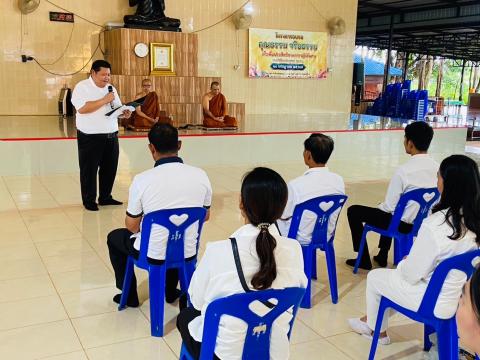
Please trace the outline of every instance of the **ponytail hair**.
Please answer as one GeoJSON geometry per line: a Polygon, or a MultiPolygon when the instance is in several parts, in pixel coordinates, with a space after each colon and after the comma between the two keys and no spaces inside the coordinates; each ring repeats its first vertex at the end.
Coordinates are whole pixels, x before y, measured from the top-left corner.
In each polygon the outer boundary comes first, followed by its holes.
{"type": "Polygon", "coordinates": [[[254,289],[259,290],[264,290],[270,288],[277,275],[277,269],[274,253],[277,243],[275,237],[269,233],[269,226],[281,217],[287,202],[288,194],[288,189],[286,184],[282,177],[276,172],[268,168],[258,167],[245,175],[242,182],[241,191],[241,199],[244,213],[250,223],[255,226],[260,230],[256,240],[256,249],[260,262],[260,267],[257,273],[252,278],[251,283],[254,289]]]}

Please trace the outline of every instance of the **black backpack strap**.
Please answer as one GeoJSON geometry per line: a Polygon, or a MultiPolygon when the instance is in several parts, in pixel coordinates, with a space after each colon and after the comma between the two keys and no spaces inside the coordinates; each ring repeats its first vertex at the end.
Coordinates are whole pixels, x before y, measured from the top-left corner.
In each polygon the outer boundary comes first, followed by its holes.
{"type": "Polygon", "coordinates": [[[281,236],[282,236],[277,220],[277,221],[274,222],[274,224],[277,230],[280,235],[281,236]]]}
{"type": "MultiPolygon", "coordinates": [[[[233,253],[236,267],[240,282],[245,292],[249,292],[253,291],[248,286],[246,282],[241,264],[238,248],[236,240],[234,237],[230,238],[233,253]]],[[[268,301],[262,301],[263,304],[269,308],[274,308],[275,306],[276,305],[268,301]]]]}
{"type": "Polygon", "coordinates": [[[241,264],[238,248],[236,240],[234,237],[230,238],[233,253],[236,267],[240,282],[245,292],[250,292],[252,291],[248,286],[246,282],[241,264]]]}

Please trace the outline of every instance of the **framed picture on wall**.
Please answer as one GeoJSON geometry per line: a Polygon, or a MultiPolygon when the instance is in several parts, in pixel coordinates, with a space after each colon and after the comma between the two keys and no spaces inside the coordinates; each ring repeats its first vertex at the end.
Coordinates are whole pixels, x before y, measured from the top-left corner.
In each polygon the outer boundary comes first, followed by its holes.
{"type": "Polygon", "coordinates": [[[151,43],[150,45],[151,75],[168,76],[175,76],[174,65],[174,45],[166,43],[151,43]]]}

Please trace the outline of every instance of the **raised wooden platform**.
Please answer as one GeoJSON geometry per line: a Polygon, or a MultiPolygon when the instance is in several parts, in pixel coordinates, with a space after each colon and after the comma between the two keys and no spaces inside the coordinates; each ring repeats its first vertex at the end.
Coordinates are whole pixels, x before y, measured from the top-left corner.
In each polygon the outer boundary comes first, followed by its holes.
{"type": "MultiPolygon", "coordinates": [[[[117,89],[123,102],[128,102],[135,99],[135,95],[141,92],[141,83],[143,79],[148,78],[152,81],[152,90],[156,91],[159,97],[160,107],[173,117],[174,125],[181,126],[188,124],[201,124],[203,120],[201,102],[203,94],[208,92],[213,81],[221,82],[221,77],[198,77],[198,38],[196,34],[191,34],[134,29],[115,29],[105,32],[105,56],[112,66],[112,75],[111,82],[117,89]],[[140,58],[135,55],[133,50],[135,45],[140,42],[147,44],[154,42],[174,43],[174,60],[176,76],[150,76],[150,56],[140,58]]],[[[233,103],[226,93],[228,101],[228,115],[236,117],[240,126],[245,120],[245,105],[241,103],[233,103]]]]}

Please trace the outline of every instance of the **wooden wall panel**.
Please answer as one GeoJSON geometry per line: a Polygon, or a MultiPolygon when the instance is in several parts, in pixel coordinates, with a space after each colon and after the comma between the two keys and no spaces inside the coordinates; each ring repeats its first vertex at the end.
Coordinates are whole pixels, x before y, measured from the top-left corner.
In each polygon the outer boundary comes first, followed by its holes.
{"type": "Polygon", "coordinates": [[[196,34],[192,34],[136,29],[130,29],[123,28],[110,30],[105,32],[105,58],[112,64],[112,74],[131,75],[148,76],[150,73],[150,54],[144,58],[140,58],[135,55],[133,49],[136,43],[142,42],[148,45],[155,42],[164,43],[170,43],[174,44],[174,70],[177,76],[197,76],[198,72],[198,60],[197,56],[198,48],[198,38],[196,34]]]}
{"type": "Polygon", "coordinates": [[[245,119],[245,104],[241,103],[228,103],[227,109],[228,115],[235,117],[236,117],[238,124],[239,127],[244,123],[245,119]]]}
{"type": "Polygon", "coordinates": [[[148,78],[152,81],[152,91],[156,91],[159,97],[159,103],[201,103],[202,96],[209,91],[211,82],[222,80],[217,77],[168,77],[146,76],[136,76],[112,75],[111,82],[116,88],[123,102],[131,101],[135,99],[135,95],[141,92],[141,83],[143,79],[148,78]]]}
{"type": "MultiPolygon", "coordinates": [[[[134,29],[125,29],[121,28],[105,32],[105,41],[106,59],[112,64],[112,74],[111,83],[116,87],[121,99],[124,103],[134,100],[137,94],[141,92],[141,83],[144,78],[149,78],[152,82],[152,91],[156,91],[159,96],[160,107],[173,117],[174,125],[178,127],[188,124],[199,125],[203,123],[203,115],[201,103],[202,97],[210,88],[211,82],[216,81],[222,82],[220,77],[198,77],[197,63],[198,39],[196,34],[190,34],[134,29]],[[144,58],[140,58],[135,55],[133,49],[138,42],[149,44],[155,42],[173,43],[175,47],[175,68],[176,76],[150,76],[150,55],[144,58]]],[[[245,116],[245,104],[233,103],[228,103],[228,114],[237,118],[239,125],[243,123],[245,116]]]]}

